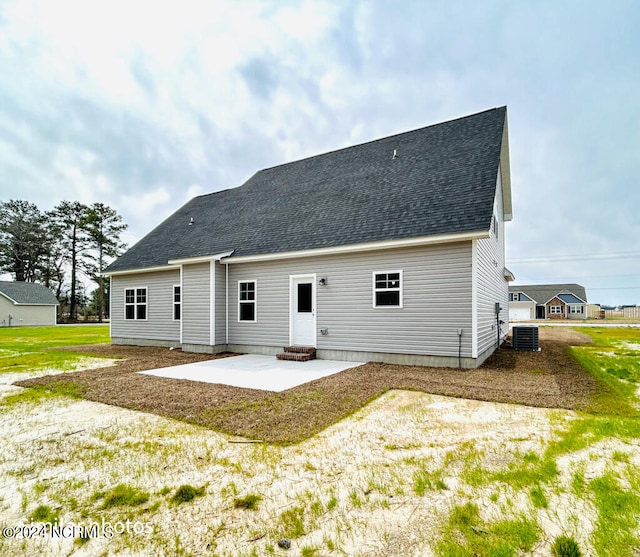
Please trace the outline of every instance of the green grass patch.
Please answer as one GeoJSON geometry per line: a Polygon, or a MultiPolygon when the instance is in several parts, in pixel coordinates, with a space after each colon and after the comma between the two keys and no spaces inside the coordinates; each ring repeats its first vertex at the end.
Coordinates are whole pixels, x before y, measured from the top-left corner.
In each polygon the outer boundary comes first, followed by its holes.
{"type": "Polygon", "coordinates": [[[62,397],[69,397],[75,399],[82,398],[84,393],[84,387],[76,383],[59,381],[50,384],[45,387],[41,386],[25,389],[15,393],[7,395],[0,400],[0,412],[9,410],[17,405],[24,404],[29,404],[36,405],[45,400],[62,397]]]}
{"type": "Polygon", "coordinates": [[[282,512],[280,516],[278,527],[278,535],[287,538],[298,538],[302,536],[306,533],[305,522],[305,512],[303,506],[295,506],[282,512]]]}
{"type": "Polygon", "coordinates": [[[260,495],[254,494],[249,494],[244,497],[234,499],[234,508],[238,509],[257,510],[258,505],[262,498],[260,495]]]}
{"type": "Polygon", "coordinates": [[[471,556],[514,557],[524,552],[530,551],[538,537],[538,528],[535,522],[524,517],[494,522],[486,522],[481,519],[477,505],[470,502],[453,508],[443,532],[443,536],[436,548],[438,555],[445,557],[466,557],[471,556]]]}
{"type": "Polygon", "coordinates": [[[640,351],[631,348],[640,345],[640,329],[630,328],[582,328],[577,330],[589,336],[593,339],[593,344],[570,348],[570,352],[576,359],[599,383],[600,388],[590,399],[585,410],[591,413],[636,417],[640,415],[636,406],[640,401],[637,392],[640,385],[640,351]]]}
{"type": "Polygon", "coordinates": [[[13,327],[0,329],[0,373],[30,372],[49,368],[64,371],[70,370],[87,355],[54,349],[69,346],[110,343],[109,326],[66,326],[44,327],[13,327]]]}
{"type": "Polygon", "coordinates": [[[442,478],[442,470],[437,470],[433,472],[428,471],[425,467],[421,467],[414,472],[413,481],[413,490],[418,496],[423,496],[427,490],[447,490],[448,487],[442,478]]]}
{"type": "Polygon", "coordinates": [[[582,554],[576,541],[572,537],[564,536],[564,535],[556,538],[552,546],[552,552],[555,557],[581,557],[582,554]]]}
{"type": "Polygon", "coordinates": [[[540,485],[531,488],[529,493],[534,507],[539,508],[548,508],[549,504],[543,489],[540,485]]]}
{"type": "Polygon", "coordinates": [[[172,498],[172,501],[177,504],[180,504],[185,502],[189,502],[198,497],[203,495],[205,491],[204,487],[195,487],[188,484],[184,484],[179,487],[174,494],[172,498]]]}
{"type": "Polygon", "coordinates": [[[96,492],[93,496],[94,501],[102,500],[101,509],[109,509],[113,507],[132,506],[137,506],[146,503],[149,499],[150,494],[135,487],[124,484],[119,484],[107,492],[96,492]]]}
{"type": "Polygon", "coordinates": [[[49,523],[55,526],[55,525],[59,524],[59,511],[52,510],[50,506],[46,505],[40,505],[33,511],[29,517],[30,522],[49,523]]]}
{"type": "Polygon", "coordinates": [[[610,472],[590,482],[589,488],[594,495],[596,506],[598,510],[598,517],[593,537],[594,546],[599,556],[608,557],[622,557],[635,555],[633,548],[640,546],[640,538],[637,534],[638,524],[638,516],[640,512],[640,497],[637,490],[640,478],[632,478],[632,489],[624,489],[616,478],[610,472]]]}

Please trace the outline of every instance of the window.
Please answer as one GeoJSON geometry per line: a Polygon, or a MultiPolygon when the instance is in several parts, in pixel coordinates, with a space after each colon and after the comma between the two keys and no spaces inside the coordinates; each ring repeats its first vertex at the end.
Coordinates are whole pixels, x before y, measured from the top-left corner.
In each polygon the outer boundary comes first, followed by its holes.
{"type": "Polygon", "coordinates": [[[125,320],[147,320],[147,287],[143,288],[129,289],[125,289],[125,320]]]}
{"type": "Polygon", "coordinates": [[[495,213],[494,213],[492,217],[491,225],[492,231],[496,238],[496,240],[499,236],[499,225],[497,217],[495,213]]]}
{"type": "Polygon", "coordinates": [[[561,306],[550,306],[549,309],[549,313],[558,315],[563,313],[562,308],[561,306]]]}
{"type": "Polygon", "coordinates": [[[514,302],[520,301],[520,294],[518,293],[510,293],[509,296],[509,301],[514,302]]]}
{"type": "Polygon", "coordinates": [[[570,306],[570,313],[573,314],[579,314],[583,313],[583,306],[570,306]]]}
{"type": "Polygon", "coordinates": [[[181,289],[180,285],[174,285],[173,290],[173,320],[181,320],[181,289]]]}
{"type": "Polygon", "coordinates": [[[313,291],[313,287],[311,283],[299,283],[297,286],[297,313],[312,313],[313,309],[312,297],[313,291]]]}
{"type": "Polygon", "coordinates": [[[402,307],[402,271],[391,271],[393,272],[373,273],[373,294],[374,292],[373,303],[373,307],[402,307]]]}
{"type": "Polygon", "coordinates": [[[257,321],[256,312],[256,281],[238,282],[239,296],[238,321],[242,321],[253,322],[257,321]]]}

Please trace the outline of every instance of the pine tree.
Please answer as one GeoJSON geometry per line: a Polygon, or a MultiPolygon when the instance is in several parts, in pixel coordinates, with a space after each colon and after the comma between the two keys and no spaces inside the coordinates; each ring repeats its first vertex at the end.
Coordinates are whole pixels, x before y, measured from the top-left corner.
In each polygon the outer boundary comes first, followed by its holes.
{"type": "Polygon", "coordinates": [[[20,200],[12,200],[0,203],[0,271],[11,273],[17,281],[33,282],[37,279],[40,266],[45,252],[46,218],[34,204],[20,200]]]}
{"type": "Polygon", "coordinates": [[[62,250],[62,259],[71,266],[71,274],[70,278],[71,284],[69,302],[69,318],[73,320],[77,319],[77,308],[78,276],[81,271],[87,273],[90,269],[90,264],[88,260],[88,251],[90,247],[90,239],[87,229],[89,210],[87,206],[79,202],[64,201],[55,207],[51,214],[54,224],[59,231],[62,250]]]}
{"type": "Polygon", "coordinates": [[[105,265],[105,257],[116,258],[127,246],[121,242],[120,235],[128,226],[122,222],[122,217],[112,208],[101,203],[94,203],[88,210],[85,228],[89,236],[91,248],[97,251],[97,255],[91,276],[98,284],[98,316],[99,322],[103,322],[104,308],[104,278],[101,273],[105,265]]]}

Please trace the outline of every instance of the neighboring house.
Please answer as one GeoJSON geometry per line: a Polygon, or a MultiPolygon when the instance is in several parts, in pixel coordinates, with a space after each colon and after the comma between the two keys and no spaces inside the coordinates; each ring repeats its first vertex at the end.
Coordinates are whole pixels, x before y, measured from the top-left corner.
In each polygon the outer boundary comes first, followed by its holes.
{"type": "Polygon", "coordinates": [[[39,284],[24,282],[10,282],[0,281],[0,326],[28,326],[55,325],[58,302],[53,291],[39,284]]]}
{"type": "Polygon", "coordinates": [[[573,284],[550,284],[548,285],[522,285],[509,287],[509,321],[525,321],[537,319],[586,319],[588,315],[588,305],[584,286],[573,284]]]}
{"type": "Polygon", "coordinates": [[[509,272],[504,268],[505,223],[512,215],[506,106],[481,113],[259,171],[242,186],[197,197],[174,213],[104,271],[111,279],[111,334],[113,343],[179,346],[188,351],[278,354],[284,345],[313,346],[319,358],[473,367],[485,360],[507,334],[509,272]]]}

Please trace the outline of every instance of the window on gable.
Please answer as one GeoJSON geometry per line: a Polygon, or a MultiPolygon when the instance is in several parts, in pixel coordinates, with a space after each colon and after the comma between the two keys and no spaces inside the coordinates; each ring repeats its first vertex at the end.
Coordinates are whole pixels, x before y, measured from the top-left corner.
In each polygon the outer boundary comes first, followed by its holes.
{"type": "Polygon", "coordinates": [[[125,320],[147,320],[147,288],[125,289],[125,320]]]}
{"type": "Polygon", "coordinates": [[[181,320],[181,287],[178,285],[174,285],[173,290],[173,320],[181,320]]]}
{"type": "Polygon", "coordinates": [[[509,296],[509,301],[515,302],[520,301],[520,294],[518,293],[510,293],[509,296]]]}
{"type": "Polygon", "coordinates": [[[257,295],[256,288],[256,281],[238,282],[239,295],[238,320],[241,321],[253,322],[257,321],[256,310],[257,295]]]}
{"type": "Polygon", "coordinates": [[[373,307],[402,307],[402,271],[391,271],[393,272],[373,273],[373,307]]]}

